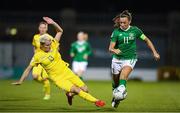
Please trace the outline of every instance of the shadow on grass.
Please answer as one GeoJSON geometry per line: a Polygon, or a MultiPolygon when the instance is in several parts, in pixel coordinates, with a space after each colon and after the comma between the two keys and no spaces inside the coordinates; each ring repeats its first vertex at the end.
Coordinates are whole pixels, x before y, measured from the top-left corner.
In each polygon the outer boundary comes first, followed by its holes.
{"type": "Polygon", "coordinates": [[[1,109],[0,111],[5,112],[116,112],[116,111],[115,109],[106,107],[102,108],[84,108],[86,107],[82,108],[76,108],[72,107],[74,108],[68,107],[48,108],[49,109],[43,108],[44,109],[40,108],[31,108],[27,109],[26,107],[20,107],[22,108],[18,108],[12,109],[14,108],[7,108],[9,109],[5,108],[6,109],[2,108],[1,109]]]}
{"type": "Polygon", "coordinates": [[[32,98],[27,97],[29,98],[19,97],[12,97],[14,98],[10,97],[12,98],[6,98],[0,99],[0,101],[27,101],[38,100],[38,98],[33,98],[31,97],[32,98]]]}

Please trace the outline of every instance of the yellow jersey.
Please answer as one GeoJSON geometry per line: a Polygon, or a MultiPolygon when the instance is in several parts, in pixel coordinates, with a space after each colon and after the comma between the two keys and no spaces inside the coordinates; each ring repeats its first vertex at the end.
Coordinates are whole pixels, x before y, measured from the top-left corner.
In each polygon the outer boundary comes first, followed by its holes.
{"type": "MultiPolygon", "coordinates": [[[[35,49],[35,53],[39,51],[40,49],[40,43],[39,39],[40,41],[40,36],[42,35],[38,34],[35,34],[33,38],[32,45],[33,45],[35,49]]],[[[51,40],[53,40],[53,37],[47,33],[46,33],[51,40]]]]}
{"type": "Polygon", "coordinates": [[[40,49],[39,51],[34,54],[33,59],[32,59],[30,64],[31,66],[35,66],[39,64],[45,69],[50,78],[54,80],[54,78],[56,78],[60,76],[63,77],[61,76],[65,69],[66,70],[68,66],[68,64],[67,63],[63,61],[59,52],[59,42],[55,39],[53,39],[51,45],[51,50],[48,52],[44,52],[44,51],[40,49]]]}

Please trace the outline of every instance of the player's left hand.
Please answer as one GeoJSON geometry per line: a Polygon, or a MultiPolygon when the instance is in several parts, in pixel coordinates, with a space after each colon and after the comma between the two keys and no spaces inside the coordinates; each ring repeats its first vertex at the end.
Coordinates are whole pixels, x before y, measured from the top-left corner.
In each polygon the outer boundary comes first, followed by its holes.
{"type": "Polygon", "coordinates": [[[155,54],[154,52],[154,57],[156,61],[160,60],[160,55],[156,52],[155,54]]]}
{"type": "Polygon", "coordinates": [[[19,85],[23,84],[19,81],[11,83],[13,85],[19,85]]]}
{"type": "Polygon", "coordinates": [[[88,59],[88,55],[86,54],[83,56],[86,61],[88,59]]]}
{"type": "Polygon", "coordinates": [[[44,20],[49,24],[54,24],[55,23],[54,20],[48,17],[43,17],[44,20]]]}

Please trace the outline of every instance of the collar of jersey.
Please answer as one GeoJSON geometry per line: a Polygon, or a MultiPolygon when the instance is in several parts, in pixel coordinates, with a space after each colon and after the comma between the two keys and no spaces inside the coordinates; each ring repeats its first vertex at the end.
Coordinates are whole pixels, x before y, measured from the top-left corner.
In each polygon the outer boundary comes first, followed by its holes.
{"type": "Polygon", "coordinates": [[[123,30],[120,26],[120,29],[124,31],[128,31],[129,30],[131,26],[129,25],[127,29],[123,30]]]}
{"type": "Polygon", "coordinates": [[[81,45],[85,43],[85,41],[77,41],[78,44],[81,45]]]}

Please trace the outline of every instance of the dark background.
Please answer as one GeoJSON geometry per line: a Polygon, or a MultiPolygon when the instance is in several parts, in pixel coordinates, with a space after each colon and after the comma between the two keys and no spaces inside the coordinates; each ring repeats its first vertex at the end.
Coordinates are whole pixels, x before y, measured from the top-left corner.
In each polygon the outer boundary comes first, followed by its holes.
{"type": "MultiPolygon", "coordinates": [[[[89,36],[89,41],[92,46],[94,54],[90,57],[89,66],[92,67],[109,67],[111,62],[111,54],[109,54],[108,49],[111,34],[113,30],[113,25],[112,18],[119,13],[127,9],[131,12],[133,17],[132,24],[133,25],[137,26],[151,39],[161,56],[161,60],[159,62],[155,62],[152,55],[151,51],[147,47],[142,41],[137,41],[137,46],[138,50],[139,60],[137,64],[137,68],[156,68],[164,66],[180,66],[180,43],[180,11],[179,0],[158,1],[160,0],[95,0],[97,1],[89,0],[90,1],[82,0],[22,0],[0,0],[0,39],[1,45],[6,43],[10,44],[9,48],[12,53],[12,57],[9,57],[13,60],[6,59],[8,60],[1,59],[1,67],[25,67],[29,62],[33,54],[32,49],[31,43],[33,35],[38,32],[38,24],[42,19],[43,16],[48,16],[52,18],[64,28],[64,33],[61,42],[61,53],[64,60],[70,63],[72,60],[69,55],[69,51],[71,43],[76,40],[76,35],[78,31],[84,31],[88,32],[89,36]],[[12,35],[8,32],[14,28],[18,31],[16,35],[12,35]],[[23,50],[24,54],[19,55],[23,50]],[[7,62],[9,63],[7,66],[7,62]]],[[[55,34],[55,29],[51,26],[49,26],[49,33],[53,35],[55,34]]],[[[4,54],[6,48],[1,48],[1,55],[4,55],[2,58],[8,58],[4,54]]]]}
{"type": "Polygon", "coordinates": [[[118,12],[125,9],[133,10],[133,12],[138,13],[167,13],[173,11],[175,11],[180,9],[178,0],[133,0],[1,0],[1,6],[0,8],[1,10],[16,11],[28,10],[33,11],[57,11],[61,10],[65,8],[71,8],[75,10],[80,13],[83,12],[83,13],[92,12],[97,12],[95,13],[102,12],[118,12]]]}

